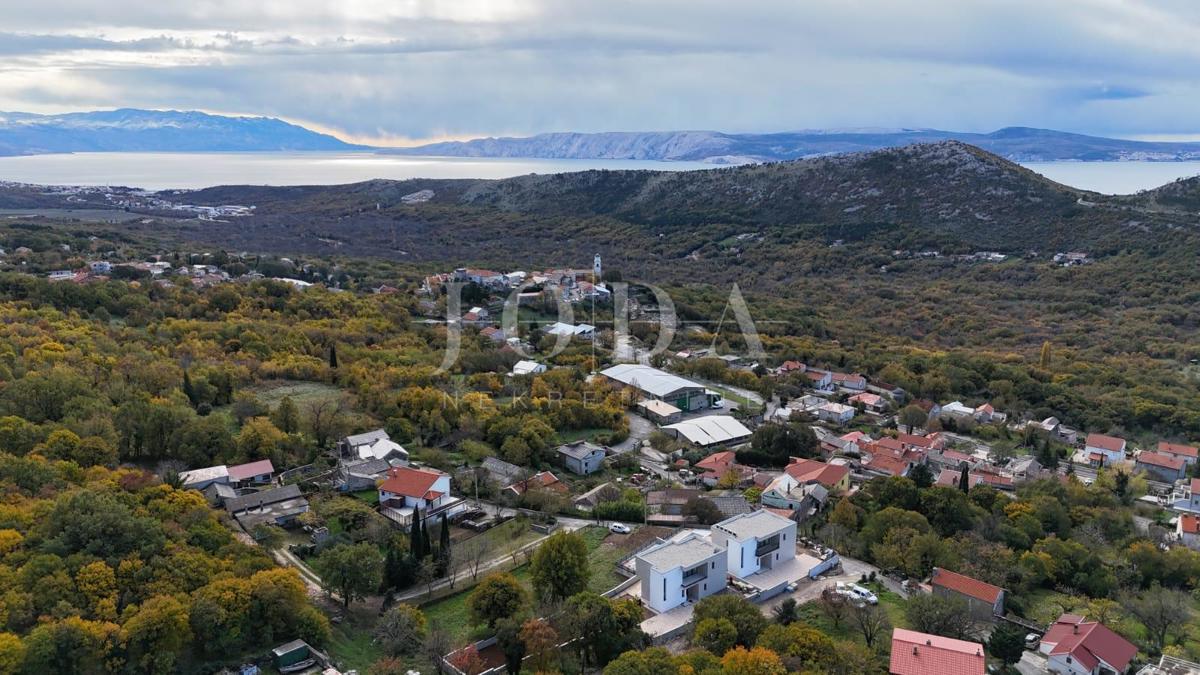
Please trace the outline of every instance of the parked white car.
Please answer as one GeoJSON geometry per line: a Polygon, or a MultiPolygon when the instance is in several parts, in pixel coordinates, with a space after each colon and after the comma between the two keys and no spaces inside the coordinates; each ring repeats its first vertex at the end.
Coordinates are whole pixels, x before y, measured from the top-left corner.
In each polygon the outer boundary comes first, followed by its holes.
{"type": "Polygon", "coordinates": [[[839,581],[836,585],[836,592],[841,595],[857,603],[862,603],[874,605],[879,603],[876,595],[869,590],[857,584],[847,584],[839,581]]]}
{"type": "Polygon", "coordinates": [[[609,527],[610,531],[614,533],[621,534],[628,534],[632,531],[630,527],[622,523],[612,523],[609,527]]]}

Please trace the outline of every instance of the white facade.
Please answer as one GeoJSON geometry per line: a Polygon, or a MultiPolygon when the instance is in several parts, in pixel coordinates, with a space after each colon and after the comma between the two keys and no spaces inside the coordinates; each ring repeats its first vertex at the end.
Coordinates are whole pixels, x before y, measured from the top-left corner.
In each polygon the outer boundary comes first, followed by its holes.
{"type": "Polygon", "coordinates": [[[761,510],[746,514],[740,514],[714,525],[711,536],[714,544],[725,548],[729,573],[739,578],[744,579],[754,574],[795,558],[797,523],[769,511],[761,510]]]}
{"type": "Polygon", "coordinates": [[[641,585],[641,600],[655,612],[662,613],[689,602],[694,602],[725,589],[727,574],[724,552],[707,537],[696,531],[686,531],[647,549],[636,556],[635,563],[641,585]]]}

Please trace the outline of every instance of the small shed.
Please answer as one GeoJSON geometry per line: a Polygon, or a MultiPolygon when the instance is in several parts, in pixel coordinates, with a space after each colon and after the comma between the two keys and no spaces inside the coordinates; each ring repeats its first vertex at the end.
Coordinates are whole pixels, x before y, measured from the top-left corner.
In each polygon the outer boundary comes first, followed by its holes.
{"type": "Polygon", "coordinates": [[[664,401],[653,399],[646,399],[641,401],[637,404],[637,408],[642,415],[648,419],[660,425],[671,424],[679,421],[682,415],[682,411],[677,407],[664,401]]]}
{"type": "Polygon", "coordinates": [[[298,639],[279,646],[272,650],[272,664],[278,669],[287,668],[310,658],[311,650],[308,644],[303,640],[298,639]]]}

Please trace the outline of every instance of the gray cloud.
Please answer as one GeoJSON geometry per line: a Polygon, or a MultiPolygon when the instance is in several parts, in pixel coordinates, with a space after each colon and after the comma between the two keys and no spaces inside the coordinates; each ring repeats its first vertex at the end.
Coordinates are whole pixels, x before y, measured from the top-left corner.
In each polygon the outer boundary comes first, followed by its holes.
{"type": "Polygon", "coordinates": [[[555,130],[712,129],[751,131],[858,126],[931,126],[975,131],[1025,124],[1099,133],[1191,133],[1200,108],[1200,5],[1184,0],[1037,0],[935,0],[899,4],[885,0],[748,0],[732,5],[724,0],[623,0],[556,2],[545,0],[427,0],[338,3],[315,0],[199,0],[188,3],[68,0],[5,8],[0,43],[0,109],[45,111],[122,106],[185,108],[281,116],[364,137],[424,138],[437,136],[524,134],[555,130]]]}

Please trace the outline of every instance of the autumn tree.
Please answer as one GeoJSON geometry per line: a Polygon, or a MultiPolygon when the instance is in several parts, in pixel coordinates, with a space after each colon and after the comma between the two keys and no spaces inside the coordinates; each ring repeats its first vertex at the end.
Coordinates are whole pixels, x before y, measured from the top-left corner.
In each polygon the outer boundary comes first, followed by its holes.
{"type": "Polygon", "coordinates": [[[525,621],[520,630],[519,637],[525,648],[530,664],[536,673],[547,673],[556,671],[555,665],[558,660],[558,645],[560,641],[558,633],[545,619],[532,618],[525,621]]]}
{"type": "Polygon", "coordinates": [[[695,645],[708,650],[716,655],[722,655],[736,644],[737,638],[737,628],[726,618],[706,618],[696,623],[693,632],[692,642],[695,645]]]}
{"type": "Polygon", "coordinates": [[[579,593],[586,589],[590,574],[586,543],[580,534],[559,530],[546,539],[534,553],[531,563],[531,575],[534,588],[540,598],[549,601],[560,601],[579,593]]]}
{"type": "Polygon", "coordinates": [[[468,605],[472,621],[476,624],[485,624],[490,629],[494,629],[497,621],[505,617],[517,616],[529,607],[529,596],[523,585],[513,575],[506,573],[498,573],[489,576],[479,583],[468,599],[468,605]]]}
{"type": "Polygon", "coordinates": [[[178,599],[171,596],[156,596],[144,602],[122,627],[122,641],[128,653],[128,659],[142,673],[172,673],[179,658],[193,639],[189,622],[189,609],[178,599]]]}
{"type": "Polygon", "coordinates": [[[760,647],[749,649],[739,646],[727,652],[722,658],[721,663],[723,675],[785,675],[787,671],[780,658],[774,651],[760,647]]]}
{"type": "Polygon", "coordinates": [[[424,642],[427,632],[427,623],[425,615],[417,608],[407,604],[400,603],[388,609],[377,622],[373,633],[374,641],[390,656],[410,655],[416,653],[424,642]]]}
{"type": "Polygon", "coordinates": [[[737,632],[736,643],[745,647],[754,645],[760,633],[768,625],[768,621],[757,606],[740,596],[731,594],[718,594],[701,599],[694,607],[694,620],[698,623],[706,619],[723,619],[732,623],[737,632]]]}

